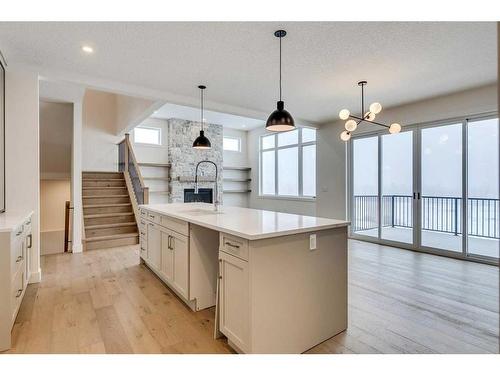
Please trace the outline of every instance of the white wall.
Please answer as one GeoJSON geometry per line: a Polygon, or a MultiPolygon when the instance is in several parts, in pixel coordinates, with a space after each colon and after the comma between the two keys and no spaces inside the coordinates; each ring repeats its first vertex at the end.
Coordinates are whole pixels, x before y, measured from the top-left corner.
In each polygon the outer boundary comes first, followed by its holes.
{"type": "Polygon", "coordinates": [[[266,133],[265,127],[261,127],[248,132],[248,157],[249,165],[252,169],[251,174],[252,181],[251,186],[252,191],[249,198],[249,207],[253,208],[292,213],[315,216],[316,214],[316,202],[313,200],[304,200],[284,198],[263,198],[259,196],[259,142],[260,136],[266,133]]]}
{"type": "MultiPolygon", "coordinates": [[[[398,122],[404,125],[409,125],[489,112],[497,110],[497,86],[496,84],[421,101],[383,110],[377,120],[384,122],[398,122]]],[[[322,126],[319,130],[318,137],[317,194],[317,215],[325,217],[344,218],[346,210],[346,144],[338,138],[343,129],[344,121],[338,121],[331,124],[322,126]]],[[[356,133],[379,130],[380,127],[372,125],[360,126],[356,133]]]]}
{"type": "MultiPolygon", "coordinates": [[[[223,166],[240,167],[249,167],[248,152],[248,132],[229,128],[223,128],[223,136],[240,138],[241,142],[241,152],[229,151],[223,150],[223,166]]],[[[249,193],[225,193],[223,196],[224,205],[229,206],[248,207],[249,201],[249,193]]],[[[223,182],[223,190],[235,190],[248,188],[251,184],[238,182],[223,182]]],[[[228,170],[223,170],[223,177],[228,178],[247,178],[250,176],[247,172],[228,170]]]]}
{"type": "Polygon", "coordinates": [[[140,126],[159,128],[161,129],[161,138],[162,144],[161,146],[136,143],[135,144],[134,133],[135,132],[131,131],[130,138],[135,155],[138,162],[159,163],[168,163],[168,121],[154,118],[149,118],[140,123],[140,126]]]}
{"type": "Polygon", "coordinates": [[[41,255],[64,252],[65,203],[70,200],[71,182],[69,179],[61,179],[59,180],[53,179],[40,180],[40,226],[41,240],[40,248],[41,255]]]}
{"type": "Polygon", "coordinates": [[[123,137],[116,135],[116,95],[99,91],[91,90],[86,90],[83,100],[83,105],[82,152],[82,171],[114,171],[118,170],[118,148],[117,144],[123,137]]]}
{"type": "Polygon", "coordinates": [[[6,108],[5,145],[6,181],[6,211],[15,212],[24,212],[33,211],[32,227],[33,233],[33,247],[31,260],[32,282],[41,281],[40,261],[40,197],[39,182],[40,178],[39,163],[39,82],[37,73],[7,68],[6,73],[6,108]]]}
{"type": "Polygon", "coordinates": [[[59,103],[49,102],[41,100],[40,105],[40,170],[42,179],[51,178],[61,178],[70,179],[71,169],[71,149],[73,121],[73,105],[68,103],[59,103]]]}
{"type": "Polygon", "coordinates": [[[115,133],[122,135],[130,129],[136,126],[147,118],[152,110],[150,110],[155,102],[150,100],[139,98],[122,95],[116,95],[116,129],[115,133]]]}

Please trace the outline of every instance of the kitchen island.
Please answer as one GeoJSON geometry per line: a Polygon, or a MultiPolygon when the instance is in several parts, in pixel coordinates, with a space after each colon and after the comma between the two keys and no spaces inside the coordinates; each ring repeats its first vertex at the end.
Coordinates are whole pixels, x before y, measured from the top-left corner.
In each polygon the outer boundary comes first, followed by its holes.
{"type": "Polygon", "coordinates": [[[197,203],[175,203],[171,204],[143,205],[139,207],[140,247],[141,260],[157,275],[194,311],[216,306],[216,336],[225,335],[231,348],[243,353],[300,353],[347,329],[347,221],[236,207],[222,207],[216,213],[211,204],[197,203]]]}

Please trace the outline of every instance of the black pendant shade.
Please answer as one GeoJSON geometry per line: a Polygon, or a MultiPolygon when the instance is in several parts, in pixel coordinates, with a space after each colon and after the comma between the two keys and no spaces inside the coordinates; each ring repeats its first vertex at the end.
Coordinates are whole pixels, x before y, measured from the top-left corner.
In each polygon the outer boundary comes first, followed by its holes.
{"type": "Polygon", "coordinates": [[[209,149],[211,148],[211,144],[209,139],[204,135],[204,130],[200,130],[200,134],[195,140],[193,143],[193,148],[202,149],[209,149]]]}
{"type": "Polygon", "coordinates": [[[279,57],[280,55],[279,64],[279,100],[277,103],[277,108],[269,117],[266,123],[266,129],[272,131],[280,132],[292,130],[295,128],[294,120],[290,113],[284,109],[284,103],[282,100],[282,89],[281,66],[281,39],[286,35],[286,31],[282,30],[278,30],[273,34],[279,38],[280,42],[279,57]]]}
{"type": "Polygon", "coordinates": [[[284,101],[277,101],[277,110],[271,113],[266,123],[266,129],[272,131],[286,131],[293,130],[295,127],[294,120],[290,113],[284,109],[284,101]]]}
{"type": "Polygon", "coordinates": [[[207,88],[205,87],[207,86],[201,85],[197,87],[200,89],[201,97],[201,129],[199,135],[195,140],[192,147],[198,149],[210,149],[211,147],[211,143],[209,139],[204,135],[204,118],[203,114],[204,106],[204,101],[203,90],[207,88]]]}

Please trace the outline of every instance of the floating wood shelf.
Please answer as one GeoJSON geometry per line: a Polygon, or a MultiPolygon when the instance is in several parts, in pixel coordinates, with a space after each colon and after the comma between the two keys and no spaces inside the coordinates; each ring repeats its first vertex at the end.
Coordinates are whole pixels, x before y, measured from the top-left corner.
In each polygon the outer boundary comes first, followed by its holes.
{"type": "Polygon", "coordinates": [[[252,169],[249,167],[237,167],[223,166],[223,169],[226,170],[232,170],[245,171],[249,171],[252,169]]]}
{"type": "Polygon", "coordinates": [[[171,179],[168,177],[151,177],[143,176],[143,179],[146,180],[159,180],[168,181],[171,179]]]}
{"type": "Polygon", "coordinates": [[[150,163],[144,162],[142,163],[138,163],[139,166],[150,167],[161,167],[170,168],[171,166],[171,164],[167,163],[168,164],[158,163],[150,163]]]}
{"type": "Polygon", "coordinates": [[[252,180],[249,178],[225,178],[222,180],[226,181],[231,182],[249,182],[252,180]]]}
{"type": "MultiPolygon", "coordinates": [[[[173,178],[174,181],[185,182],[190,182],[194,183],[196,181],[195,180],[194,176],[178,176],[173,178]]],[[[211,176],[212,177],[198,176],[198,182],[213,182],[215,181],[215,177],[211,176]]]]}

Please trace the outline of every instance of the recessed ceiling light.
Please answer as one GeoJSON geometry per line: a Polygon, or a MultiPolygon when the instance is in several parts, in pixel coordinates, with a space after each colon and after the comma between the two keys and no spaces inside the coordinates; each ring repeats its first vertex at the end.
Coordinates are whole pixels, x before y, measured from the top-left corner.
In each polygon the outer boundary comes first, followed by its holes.
{"type": "Polygon", "coordinates": [[[88,54],[90,54],[94,52],[94,50],[91,46],[87,45],[83,45],[81,49],[82,49],[82,51],[88,54]]]}

